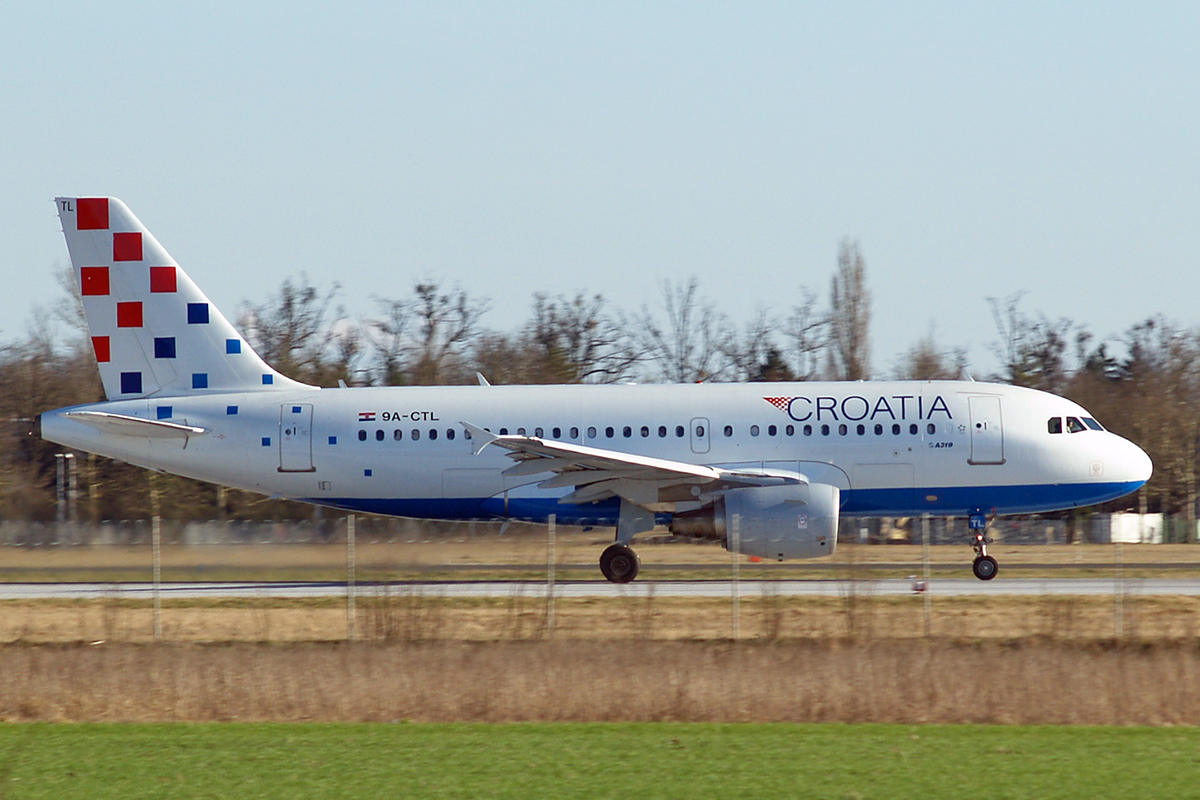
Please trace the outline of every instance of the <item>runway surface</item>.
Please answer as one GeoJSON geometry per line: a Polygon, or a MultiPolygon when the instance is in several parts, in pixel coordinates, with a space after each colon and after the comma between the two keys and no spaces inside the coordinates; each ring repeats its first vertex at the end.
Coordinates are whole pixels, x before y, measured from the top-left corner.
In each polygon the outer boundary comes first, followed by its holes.
{"type": "MultiPolygon", "coordinates": [[[[933,596],[1064,595],[1111,595],[1118,591],[1135,595],[1171,595],[1200,596],[1200,578],[1132,578],[1119,582],[1113,578],[999,578],[988,582],[968,579],[933,579],[927,589],[933,596]]],[[[347,585],[339,582],[176,582],[160,584],[160,596],[165,599],[226,598],[306,598],[346,596],[347,585]]],[[[861,596],[896,596],[917,594],[918,586],[911,579],[882,579],[878,580],[759,580],[738,582],[736,591],[742,597],[773,596],[845,597],[853,594],[861,596]]],[[[731,597],[735,591],[732,581],[639,581],[621,586],[600,580],[556,583],[552,588],[556,598],[731,597]]],[[[360,584],[355,587],[357,596],[390,595],[417,595],[434,598],[479,598],[544,597],[551,588],[544,582],[508,581],[360,584]]],[[[47,599],[151,598],[154,586],[150,583],[134,582],[126,583],[0,583],[0,600],[47,599]]]]}

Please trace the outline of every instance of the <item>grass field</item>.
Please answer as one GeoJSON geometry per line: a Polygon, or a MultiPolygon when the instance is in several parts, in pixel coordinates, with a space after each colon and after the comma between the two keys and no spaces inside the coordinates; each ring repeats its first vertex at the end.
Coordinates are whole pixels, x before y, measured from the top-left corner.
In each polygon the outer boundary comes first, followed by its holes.
{"type": "Polygon", "coordinates": [[[876,798],[1195,798],[1200,762],[1200,732],[1190,729],[837,725],[578,724],[473,725],[237,724],[171,725],[30,725],[0,727],[0,796],[14,800],[78,798],[324,798],[628,798],[876,798]]]}

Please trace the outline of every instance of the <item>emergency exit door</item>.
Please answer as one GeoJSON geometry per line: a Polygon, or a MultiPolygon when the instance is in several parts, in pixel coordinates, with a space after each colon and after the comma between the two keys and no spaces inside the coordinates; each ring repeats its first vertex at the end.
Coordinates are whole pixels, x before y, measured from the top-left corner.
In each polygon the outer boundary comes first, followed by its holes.
{"type": "Polygon", "coordinates": [[[312,458],[312,422],[313,406],[309,404],[286,404],[281,406],[279,440],[279,472],[315,472],[312,458]]]}
{"type": "Polygon", "coordinates": [[[971,437],[971,450],[969,463],[973,465],[996,465],[1005,463],[1004,452],[1003,433],[1000,398],[996,396],[977,396],[969,398],[971,437]]]}

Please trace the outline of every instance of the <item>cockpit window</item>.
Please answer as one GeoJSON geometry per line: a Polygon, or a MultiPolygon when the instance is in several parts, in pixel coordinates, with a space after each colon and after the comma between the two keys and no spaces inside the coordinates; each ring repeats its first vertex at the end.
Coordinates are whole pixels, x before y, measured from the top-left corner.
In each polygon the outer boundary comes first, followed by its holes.
{"type": "Polygon", "coordinates": [[[1062,434],[1062,417],[1053,417],[1048,419],[1048,432],[1051,434],[1062,434]]]}
{"type": "Polygon", "coordinates": [[[1103,431],[1104,429],[1096,420],[1092,418],[1084,417],[1083,421],[1090,429],[1098,431],[1103,431]]]}
{"type": "Polygon", "coordinates": [[[1069,433],[1074,433],[1084,431],[1088,428],[1078,419],[1074,417],[1067,417],[1066,419],[1067,429],[1069,433]]]}

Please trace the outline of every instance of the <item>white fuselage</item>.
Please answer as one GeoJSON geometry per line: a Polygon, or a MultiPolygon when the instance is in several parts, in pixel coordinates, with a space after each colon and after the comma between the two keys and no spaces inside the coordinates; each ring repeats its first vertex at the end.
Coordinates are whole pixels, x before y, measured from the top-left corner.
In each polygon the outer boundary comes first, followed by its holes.
{"type": "MultiPolygon", "coordinates": [[[[55,442],[151,468],[262,493],[353,510],[438,519],[511,518],[613,525],[620,503],[559,503],[570,489],[537,487],[547,475],[503,476],[513,462],[499,449],[487,448],[476,456],[461,421],[498,433],[516,434],[695,464],[793,471],[841,490],[841,513],[853,516],[965,515],[975,513],[1035,513],[1098,503],[1127,494],[1150,478],[1150,459],[1134,444],[1097,426],[1052,434],[1051,418],[1091,420],[1086,411],[1070,401],[1041,392],[998,384],[951,382],[841,382],[672,385],[395,387],[217,393],[114,401],[44,413],[41,435],[55,442]],[[90,410],[194,426],[203,434],[173,438],[115,435],[72,419],[68,413],[90,410]]],[[[690,510],[685,502],[654,506],[659,514],[690,510]]]]}

